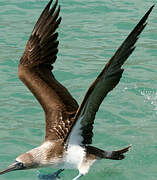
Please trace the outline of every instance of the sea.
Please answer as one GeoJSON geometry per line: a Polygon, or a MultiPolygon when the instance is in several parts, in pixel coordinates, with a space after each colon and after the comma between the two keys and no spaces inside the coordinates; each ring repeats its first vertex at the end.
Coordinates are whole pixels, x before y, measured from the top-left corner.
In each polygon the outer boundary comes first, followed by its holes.
{"type": "MultiPolygon", "coordinates": [[[[91,168],[88,174],[81,178],[84,180],[157,180],[157,0],[109,0],[58,0],[61,7],[60,15],[63,19],[58,30],[59,34],[59,51],[57,60],[54,66],[53,72],[57,80],[65,86],[80,104],[89,86],[97,77],[107,62],[148,9],[155,3],[155,6],[148,19],[148,23],[136,44],[136,48],[123,67],[125,70],[118,86],[110,92],[101,105],[95,119],[94,130],[93,145],[106,150],[116,150],[131,144],[132,146],[125,159],[121,161],[105,160],[97,161],[91,168]]],[[[0,170],[6,167],[14,161],[17,156],[41,144],[44,139],[45,133],[45,127],[44,114],[42,109],[38,102],[27,88],[18,78],[17,72],[19,60],[24,50],[26,43],[35,24],[40,14],[48,2],[48,0],[0,0],[0,170]]],[[[38,171],[35,169],[32,170],[11,172],[0,176],[0,180],[37,180],[38,171]]],[[[60,174],[61,180],[70,180],[79,174],[77,170],[65,170],[60,174]]],[[[44,168],[39,170],[41,174],[53,173],[59,169],[44,168]]]]}

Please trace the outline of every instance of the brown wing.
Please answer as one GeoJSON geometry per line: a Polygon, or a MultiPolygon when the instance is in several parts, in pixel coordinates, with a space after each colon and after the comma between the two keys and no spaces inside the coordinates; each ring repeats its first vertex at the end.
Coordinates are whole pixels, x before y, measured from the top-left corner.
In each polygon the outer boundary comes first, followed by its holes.
{"type": "Polygon", "coordinates": [[[59,42],[57,41],[58,33],[55,32],[59,25],[61,21],[61,17],[59,17],[60,7],[61,6],[57,7],[57,0],[54,4],[52,8],[50,8],[52,0],[50,0],[45,8],[36,24],[28,41],[23,55],[21,58],[19,65],[18,70],[19,77],[23,82],[31,91],[38,100],[45,112],[46,120],[46,140],[48,140],[64,138],[64,136],[67,132],[67,128],[71,125],[69,119],[71,117],[75,114],[78,108],[78,104],[65,87],[60,84],[55,78],[51,71],[52,69],[52,64],[55,62],[58,50],[58,46],[59,42]]]}
{"type": "Polygon", "coordinates": [[[98,111],[99,107],[103,100],[106,96],[119,82],[123,72],[123,70],[121,67],[133,51],[135,48],[135,44],[141,32],[142,32],[146,25],[146,21],[148,17],[154,6],[153,5],[140,21],[129,35],[116,52],[106,65],[105,67],[97,78],[90,87],[87,92],[76,114],[74,123],[72,129],[71,127],[71,132],[69,132],[68,143],[72,143],[76,141],[75,139],[77,139],[78,143],[88,144],[92,143],[93,129],[93,125],[96,113],[98,111]]]}

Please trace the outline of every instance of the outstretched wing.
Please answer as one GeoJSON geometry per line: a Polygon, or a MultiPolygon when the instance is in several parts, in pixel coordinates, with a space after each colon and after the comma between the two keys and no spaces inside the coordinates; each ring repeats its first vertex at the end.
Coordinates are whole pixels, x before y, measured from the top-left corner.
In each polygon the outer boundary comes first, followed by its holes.
{"type": "Polygon", "coordinates": [[[21,57],[18,69],[18,73],[19,77],[23,82],[31,91],[38,100],[45,112],[46,120],[46,140],[48,140],[64,138],[64,136],[67,132],[67,128],[71,125],[69,120],[69,116],[70,117],[74,116],[78,108],[78,104],[65,87],[60,84],[55,78],[51,71],[53,67],[52,66],[56,59],[57,58],[58,46],[59,43],[57,39],[59,33],[55,32],[59,25],[61,21],[61,17],[59,17],[60,7],[61,6],[57,6],[58,2],[56,1],[52,7],[51,7],[52,0],[50,0],[42,13],[35,26],[27,43],[23,56],[21,57]]]}
{"type": "Polygon", "coordinates": [[[68,143],[79,144],[90,144],[92,143],[93,129],[93,125],[96,113],[98,111],[99,107],[103,100],[110,91],[119,83],[120,79],[122,76],[123,70],[121,67],[123,64],[134,50],[136,41],[137,41],[140,34],[143,30],[147,24],[146,21],[149,15],[153,8],[153,5],[140,21],[129,35],[116,52],[106,65],[105,67],[97,78],[89,88],[76,114],[74,123],[72,127],[70,133],[69,131],[68,143]]]}

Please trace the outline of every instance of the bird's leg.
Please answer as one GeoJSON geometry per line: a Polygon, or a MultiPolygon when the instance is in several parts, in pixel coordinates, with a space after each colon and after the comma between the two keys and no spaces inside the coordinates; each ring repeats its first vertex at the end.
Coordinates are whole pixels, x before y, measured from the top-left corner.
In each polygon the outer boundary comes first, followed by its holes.
{"type": "Polygon", "coordinates": [[[64,169],[60,169],[54,173],[53,174],[54,176],[59,177],[59,175],[63,170],[64,172],[64,169]]]}
{"type": "Polygon", "coordinates": [[[78,173],[80,174],[71,180],[76,180],[80,179],[83,175],[83,174],[78,173]]]}
{"type": "Polygon", "coordinates": [[[53,173],[54,174],[50,174],[44,175],[40,174],[39,170],[37,175],[39,179],[46,180],[55,180],[60,178],[59,175],[64,169],[59,169],[59,170],[53,173]]]}

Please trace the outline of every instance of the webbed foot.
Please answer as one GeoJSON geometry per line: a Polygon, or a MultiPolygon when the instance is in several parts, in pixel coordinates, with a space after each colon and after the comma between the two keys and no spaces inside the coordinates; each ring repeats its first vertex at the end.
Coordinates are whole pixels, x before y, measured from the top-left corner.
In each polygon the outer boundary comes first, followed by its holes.
{"type": "Polygon", "coordinates": [[[60,179],[59,174],[65,169],[59,169],[59,170],[52,174],[45,174],[45,175],[40,173],[39,170],[37,175],[39,179],[44,180],[55,180],[60,179]]]}

